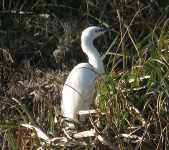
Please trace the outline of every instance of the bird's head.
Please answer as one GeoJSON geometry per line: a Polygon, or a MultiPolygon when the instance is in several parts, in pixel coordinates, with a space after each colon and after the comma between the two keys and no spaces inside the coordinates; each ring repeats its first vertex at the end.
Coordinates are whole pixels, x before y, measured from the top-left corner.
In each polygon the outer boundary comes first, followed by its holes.
{"type": "Polygon", "coordinates": [[[82,31],[82,35],[81,38],[82,40],[87,39],[94,40],[95,39],[107,31],[107,29],[102,27],[92,26],[90,27],[89,27],[82,31]]]}

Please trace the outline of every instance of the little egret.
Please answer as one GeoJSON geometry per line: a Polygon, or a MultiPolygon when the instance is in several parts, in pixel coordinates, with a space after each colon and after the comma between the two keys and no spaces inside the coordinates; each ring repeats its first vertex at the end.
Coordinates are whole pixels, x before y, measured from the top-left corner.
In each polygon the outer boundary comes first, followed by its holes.
{"type": "Polygon", "coordinates": [[[92,103],[93,96],[93,91],[95,87],[98,76],[104,73],[104,67],[103,62],[99,53],[98,54],[98,50],[94,47],[93,42],[95,39],[107,31],[106,29],[99,27],[95,26],[91,26],[82,31],[81,40],[81,47],[83,51],[88,57],[88,63],[81,63],[74,67],[73,69],[66,80],[62,91],[62,101],[61,108],[62,114],[64,117],[72,119],[76,121],[77,119],[77,112],[81,110],[88,110],[90,106],[92,103]]]}

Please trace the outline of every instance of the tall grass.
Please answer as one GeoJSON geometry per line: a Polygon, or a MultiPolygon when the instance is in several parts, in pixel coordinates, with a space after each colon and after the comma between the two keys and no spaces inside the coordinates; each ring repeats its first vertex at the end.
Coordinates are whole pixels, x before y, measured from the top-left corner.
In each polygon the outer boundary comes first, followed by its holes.
{"type": "MultiPolygon", "coordinates": [[[[140,148],[152,149],[161,147],[164,149],[169,149],[168,136],[168,122],[167,124],[168,116],[168,96],[169,92],[168,83],[168,75],[169,71],[168,60],[169,56],[168,45],[168,19],[164,23],[154,29],[144,40],[144,45],[142,41],[135,41],[129,32],[124,36],[128,36],[132,43],[135,48],[135,55],[132,56],[123,51],[112,55],[111,59],[119,57],[123,57],[123,66],[126,66],[127,68],[119,70],[117,74],[114,69],[106,75],[105,80],[103,85],[100,89],[101,96],[100,97],[100,102],[99,106],[101,111],[106,113],[103,124],[108,133],[110,129],[114,131],[112,136],[117,137],[121,136],[125,133],[128,134],[128,137],[123,137],[130,141],[127,146],[131,148],[130,145],[134,139],[134,136],[136,135],[141,138],[141,140],[135,139],[139,141],[138,142],[135,147],[140,148]],[[127,57],[132,60],[125,61],[127,57]],[[130,65],[126,64],[126,63],[130,62],[130,65]],[[129,136],[133,135],[133,139],[129,136]]],[[[117,139],[112,142],[121,144],[126,147],[126,141],[117,139]]],[[[125,51],[129,51],[127,48],[125,51]]]]}

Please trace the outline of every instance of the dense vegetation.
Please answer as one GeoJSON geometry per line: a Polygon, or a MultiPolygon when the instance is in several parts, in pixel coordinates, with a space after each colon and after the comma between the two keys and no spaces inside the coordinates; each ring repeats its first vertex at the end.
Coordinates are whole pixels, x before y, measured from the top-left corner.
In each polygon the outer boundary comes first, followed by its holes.
{"type": "Polygon", "coordinates": [[[74,149],[116,149],[169,149],[169,128],[168,124],[169,118],[169,32],[169,2],[166,0],[104,0],[71,0],[67,1],[55,0],[51,0],[47,1],[43,0],[27,0],[23,1],[3,0],[0,4],[0,149],[52,149],[74,147],[74,149]],[[80,47],[80,34],[82,30],[91,25],[103,26],[113,29],[102,38],[98,39],[95,43],[103,56],[106,72],[102,80],[102,83],[98,83],[97,90],[100,94],[96,108],[97,112],[94,116],[89,116],[89,122],[78,132],[92,128],[96,130],[95,136],[77,139],[73,139],[65,141],[60,123],[60,106],[62,86],[66,77],[73,66],[79,62],[87,60],[80,47]],[[61,137],[51,142],[42,141],[36,134],[32,134],[32,131],[20,126],[23,123],[28,123],[42,129],[50,138],[61,137]]]}

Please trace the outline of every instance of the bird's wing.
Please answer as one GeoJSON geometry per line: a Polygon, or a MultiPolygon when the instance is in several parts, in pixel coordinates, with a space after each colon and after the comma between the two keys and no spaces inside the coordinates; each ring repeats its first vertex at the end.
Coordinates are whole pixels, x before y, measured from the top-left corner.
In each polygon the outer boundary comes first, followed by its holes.
{"type": "Polygon", "coordinates": [[[87,63],[82,63],[78,65],[74,67],[74,68],[69,75],[65,83],[65,85],[69,86],[77,91],[83,96],[87,96],[90,92],[90,90],[92,90],[95,85],[95,81],[96,81],[97,74],[91,65],[87,63]]]}

